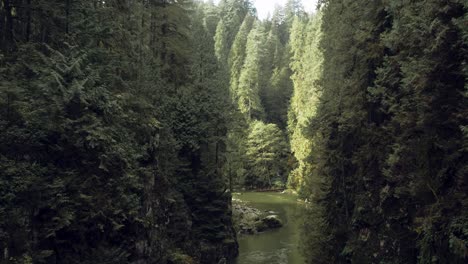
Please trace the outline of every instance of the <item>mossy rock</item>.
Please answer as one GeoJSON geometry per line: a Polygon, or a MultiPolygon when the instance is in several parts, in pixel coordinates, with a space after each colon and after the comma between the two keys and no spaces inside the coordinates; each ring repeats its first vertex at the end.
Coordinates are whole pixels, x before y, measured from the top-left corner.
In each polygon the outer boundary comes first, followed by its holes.
{"type": "Polygon", "coordinates": [[[281,221],[277,215],[270,215],[262,219],[262,221],[267,227],[268,228],[278,228],[283,226],[283,225],[281,221]]]}
{"type": "Polygon", "coordinates": [[[262,232],[267,230],[268,228],[269,230],[269,226],[264,222],[262,221],[257,221],[256,223],[255,221],[254,227],[255,225],[255,230],[258,232],[262,232]]]}
{"type": "Polygon", "coordinates": [[[169,261],[170,264],[194,264],[196,263],[194,259],[191,256],[178,252],[171,254],[169,261]]]}

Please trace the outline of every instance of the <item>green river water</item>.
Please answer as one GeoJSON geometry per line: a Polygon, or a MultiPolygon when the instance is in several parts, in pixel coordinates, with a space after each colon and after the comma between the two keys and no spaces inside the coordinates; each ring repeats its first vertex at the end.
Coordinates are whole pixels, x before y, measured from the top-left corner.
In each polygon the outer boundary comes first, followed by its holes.
{"type": "Polygon", "coordinates": [[[239,255],[235,263],[240,264],[303,264],[304,260],[300,253],[299,247],[300,243],[300,224],[302,220],[304,209],[304,205],[297,202],[297,197],[293,195],[271,192],[248,192],[240,194],[236,194],[232,197],[245,201],[249,206],[254,207],[263,211],[274,211],[283,222],[284,226],[278,229],[268,231],[254,235],[238,235],[239,249],[239,255]]]}

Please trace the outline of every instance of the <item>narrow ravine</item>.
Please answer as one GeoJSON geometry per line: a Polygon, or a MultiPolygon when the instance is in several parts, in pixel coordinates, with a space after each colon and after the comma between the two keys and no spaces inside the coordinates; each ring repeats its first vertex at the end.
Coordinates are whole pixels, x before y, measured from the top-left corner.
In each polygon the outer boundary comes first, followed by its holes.
{"type": "Polygon", "coordinates": [[[293,195],[279,193],[275,192],[271,193],[259,192],[247,192],[240,194],[233,195],[235,199],[239,199],[245,202],[250,206],[265,211],[275,211],[284,224],[281,228],[267,231],[253,235],[239,235],[238,239],[239,245],[239,255],[235,263],[238,264],[273,264],[296,263],[305,263],[300,253],[299,247],[300,243],[300,225],[305,207],[297,201],[297,197],[293,195]]]}
{"type": "Polygon", "coordinates": [[[89,0],[0,0],[0,264],[137,264],[362,264],[385,263],[425,264],[468,264],[468,0],[89,0]]]}

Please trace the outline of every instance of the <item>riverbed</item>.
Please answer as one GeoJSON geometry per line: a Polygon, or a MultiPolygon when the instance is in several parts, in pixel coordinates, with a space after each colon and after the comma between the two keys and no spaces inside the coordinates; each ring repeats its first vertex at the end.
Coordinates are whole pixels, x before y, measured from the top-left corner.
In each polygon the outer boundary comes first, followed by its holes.
{"type": "Polygon", "coordinates": [[[300,227],[304,210],[304,206],[297,201],[297,196],[275,192],[245,192],[247,193],[235,194],[233,198],[242,200],[252,207],[265,211],[275,211],[284,224],[281,228],[267,231],[253,235],[238,235],[239,249],[239,255],[234,264],[302,264],[305,262],[300,253],[299,247],[300,243],[300,227]]]}

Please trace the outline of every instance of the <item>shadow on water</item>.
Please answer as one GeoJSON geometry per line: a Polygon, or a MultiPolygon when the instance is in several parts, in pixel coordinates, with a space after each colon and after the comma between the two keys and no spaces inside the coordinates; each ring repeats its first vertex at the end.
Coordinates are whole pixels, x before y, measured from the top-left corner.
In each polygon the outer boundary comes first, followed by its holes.
{"type": "Polygon", "coordinates": [[[297,202],[297,197],[293,195],[279,193],[257,192],[248,192],[238,195],[234,195],[234,198],[239,199],[245,202],[250,206],[265,211],[273,211],[277,213],[279,217],[283,222],[284,226],[278,229],[268,231],[254,235],[239,235],[238,239],[239,243],[239,255],[235,263],[240,264],[301,264],[305,262],[299,250],[301,229],[300,228],[305,209],[303,205],[297,202]]]}

